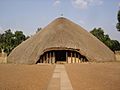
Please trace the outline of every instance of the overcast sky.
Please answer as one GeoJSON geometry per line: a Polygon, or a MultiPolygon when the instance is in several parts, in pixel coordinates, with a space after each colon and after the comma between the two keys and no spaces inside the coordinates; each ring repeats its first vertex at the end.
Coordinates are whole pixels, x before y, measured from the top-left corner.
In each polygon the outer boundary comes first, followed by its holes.
{"type": "Polygon", "coordinates": [[[13,30],[19,30],[23,31],[26,35],[31,35],[35,33],[37,28],[40,27],[44,28],[47,25],[52,21],[58,17],[62,14],[67,18],[78,24],[84,28],[88,31],[89,31],[96,27],[97,28],[101,27],[102,28],[106,31],[104,32],[107,33],[113,39],[119,40],[120,42],[120,31],[119,33],[116,29],[117,17],[117,13],[119,9],[120,5],[120,0],[0,0],[0,32],[2,32],[5,30],[9,29],[9,28],[13,30]]]}

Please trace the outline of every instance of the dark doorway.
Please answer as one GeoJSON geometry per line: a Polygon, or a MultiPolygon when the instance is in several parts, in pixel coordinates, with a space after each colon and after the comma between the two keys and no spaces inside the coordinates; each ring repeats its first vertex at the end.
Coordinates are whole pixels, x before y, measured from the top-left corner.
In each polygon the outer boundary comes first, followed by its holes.
{"type": "Polygon", "coordinates": [[[55,60],[58,61],[66,61],[66,51],[62,50],[57,50],[59,51],[55,51],[55,60]]]}

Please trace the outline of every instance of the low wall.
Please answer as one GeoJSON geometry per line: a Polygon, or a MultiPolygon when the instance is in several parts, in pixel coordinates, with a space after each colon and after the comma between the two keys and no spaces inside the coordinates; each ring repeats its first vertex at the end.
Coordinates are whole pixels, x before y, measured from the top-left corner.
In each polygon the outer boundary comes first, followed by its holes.
{"type": "Polygon", "coordinates": [[[120,51],[115,51],[115,53],[116,61],[120,61],[120,51]]]}
{"type": "Polygon", "coordinates": [[[7,63],[7,54],[5,53],[0,53],[0,63],[3,63],[1,64],[6,63],[7,63]]]}

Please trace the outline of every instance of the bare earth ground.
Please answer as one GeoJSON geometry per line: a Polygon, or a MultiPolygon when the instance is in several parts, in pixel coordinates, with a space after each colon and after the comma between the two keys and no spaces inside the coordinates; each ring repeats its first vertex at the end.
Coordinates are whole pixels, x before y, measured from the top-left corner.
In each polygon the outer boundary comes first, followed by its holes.
{"type": "MultiPolygon", "coordinates": [[[[75,90],[120,90],[120,62],[116,63],[112,62],[114,63],[91,63],[85,64],[87,63],[73,64],[65,64],[66,69],[70,80],[73,88],[75,90]]],[[[0,90],[46,90],[48,86],[48,84],[52,76],[55,65],[24,65],[6,64],[0,64],[0,90]]]]}
{"type": "Polygon", "coordinates": [[[116,63],[112,62],[114,63],[100,63],[84,64],[86,63],[82,64],[67,64],[65,65],[70,81],[71,79],[72,86],[74,90],[120,90],[120,63],[116,63]]]}
{"type": "Polygon", "coordinates": [[[47,87],[52,75],[54,67],[54,65],[23,65],[7,64],[0,64],[0,90],[46,90],[47,87]]]}

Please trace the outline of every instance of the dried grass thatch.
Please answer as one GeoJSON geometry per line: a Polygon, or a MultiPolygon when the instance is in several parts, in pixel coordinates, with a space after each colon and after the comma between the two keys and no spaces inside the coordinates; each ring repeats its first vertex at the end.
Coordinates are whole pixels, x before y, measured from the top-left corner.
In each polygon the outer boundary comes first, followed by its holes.
{"type": "Polygon", "coordinates": [[[39,58],[46,50],[63,49],[72,49],[76,50],[81,54],[85,56],[86,56],[89,61],[114,61],[115,59],[114,53],[106,46],[100,41],[95,37],[80,26],[65,18],[61,17],[59,18],[58,18],[48,25],[43,29],[33,36],[27,40],[25,41],[14,49],[11,53],[8,58],[8,62],[13,63],[33,64],[35,64],[39,58]]]}

